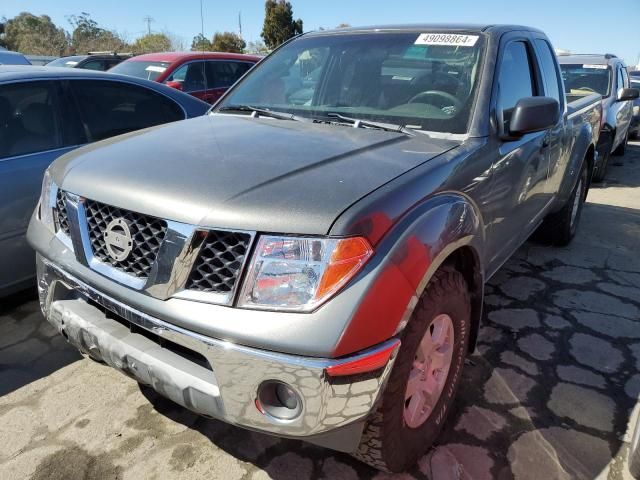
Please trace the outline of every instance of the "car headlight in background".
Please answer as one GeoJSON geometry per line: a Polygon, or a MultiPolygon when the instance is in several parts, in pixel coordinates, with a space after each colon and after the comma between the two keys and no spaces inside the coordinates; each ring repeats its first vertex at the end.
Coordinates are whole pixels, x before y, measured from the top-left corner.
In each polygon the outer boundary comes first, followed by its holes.
{"type": "Polygon", "coordinates": [[[57,192],[57,187],[52,180],[48,169],[44,174],[39,205],[39,217],[43,224],[44,224],[55,234],[55,229],[53,209],[55,205],[55,196],[57,192]]]}
{"type": "Polygon", "coordinates": [[[263,236],[259,239],[240,298],[239,306],[249,308],[306,312],[313,310],[332,296],[359,272],[374,252],[365,238],[357,237],[339,239],[335,238],[294,237],[278,236],[263,236]]]}

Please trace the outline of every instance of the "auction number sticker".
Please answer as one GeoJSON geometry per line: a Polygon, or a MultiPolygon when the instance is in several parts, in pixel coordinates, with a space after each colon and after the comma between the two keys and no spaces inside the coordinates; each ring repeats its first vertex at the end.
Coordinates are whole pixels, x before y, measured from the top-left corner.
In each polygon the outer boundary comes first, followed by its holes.
{"type": "Polygon", "coordinates": [[[159,73],[163,73],[166,69],[166,67],[162,67],[150,65],[145,68],[146,71],[150,71],[159,73]]]}
{"type": "Polygon", "coordinates": [[[441,33],[424,33],[419,35],[414,45],[435,45],[458,46],[471,47],[475,45],[479,37],[480,36],[474,35],[451,34],[441,33]]]}
{"type": "Polygon", "coordinates": [[[595,64],[583,64],[583,68],[588,69],[606,69],[608,68],[607,65],[595,64]]]}

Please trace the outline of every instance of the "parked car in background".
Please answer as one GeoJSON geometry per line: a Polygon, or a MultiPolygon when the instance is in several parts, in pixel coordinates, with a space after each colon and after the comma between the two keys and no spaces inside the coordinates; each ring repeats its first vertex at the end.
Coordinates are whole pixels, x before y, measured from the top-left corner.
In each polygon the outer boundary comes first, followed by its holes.
{"type": "Polygon", "coordinates": [[[29,218],[37,202],[43,172],[53,160],[63,154],[84,144],[160,124],[202,115],[210,108],[206,103],[163,85],[138,79],[83,70],[42,67],[0,66],[0,266],[0,296],[5,295],[28,285],[34,279],[33,251],[28,247],[25,236],[29,218]]]}
{"type": "Polygon", "coordinates": [[[307,441],[348,452],[377,469],[399,471],[411,466],[434,442],[452,408],[468,352],[473,351],[480,327],[484,284],[536,229],[545,241],[566,246],[575,235],[590,182],[600,124],[601,96],[595,93],[567,100],[552,44],[541,31],[520,26],[399,25],[309,33],[296,37],[256,66],[227,92],[206,117],[161,126],[66,154],[45,173],[40,211],[34,212],[27,237],[36,250],[43,312],[50,323],[82,352],[123,371],[188,409],[250,429],[307,441]]]}
{"type": "MultiPolygon", "coordinates": [[[[630,128],[630,138],[636,138],[640,137],[640,98],[638,98],[633,101],[633,110],[631,123],[630,128]]],[[[630,87],[640,90],[640,76],[634,76],[630,77],[630,87]]]]}
{"type": "Polygon", "coordinates": [[[86,55],[78,55],[62,57],[49,62],[46,66],[53,67],[59,67],[76,68],[92,70],[105,71],[117,65],[123,61],[132,58],[133,55],[129,53],[103,52],[90,52],[86,55]]]}
{"type": "Polygon", "coordinates": [[[199,98],[209,103],[213,103],[219,99],[223,93],[263,57],[251,55],[211,52],[167,52],[141,55],[129,59],[110,70],[110,72],[133,76],[159,82],[199,98]]]}
{"type": "Polygon", "coordinates": [[[5,50],[0,50],[0,65],[31,65],[31,63],[22,53],[5,50]]]}
{"type": "Polygon", "coordinates": [[[572,54],[558,56],[568,96],[574,98],[595,93],[602,95],[603,112],[600,139],[598,146],[598,158],[594,172],[594,181],[602,181],[605,177],[610,155],[621,156],[625,154],[627,142],[629,137],[633,106],[632,101],[637,98],[637,91],[624,90],[630,87],[628,72],[623,60],[612,54],[596,55],[586,55],[572,54]]]}

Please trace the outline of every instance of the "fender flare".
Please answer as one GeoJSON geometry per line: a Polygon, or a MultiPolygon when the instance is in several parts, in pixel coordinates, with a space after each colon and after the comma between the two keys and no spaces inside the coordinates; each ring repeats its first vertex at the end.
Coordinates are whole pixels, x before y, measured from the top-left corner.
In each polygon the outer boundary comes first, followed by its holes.
{"type": "Polygon", "coordinates": [[[564,177],[560,186],[558,198],[555,211],[561,209],[567,202],[578,180],[578,176],[585,160],[589,162],[590,173],[588,178],[590,183],[596,160],[596,143],[594,140],[593,128],[589,123],[585,123],[579,133],[575,142],[566,167],[564,177]]]}
{"type": "Polygon", "coordinates": [[[401,333],[411,317],[420,297],[438,268],[447,262],[455,262],[469,285],[472,301],[472,327],[470,348],[473,349],[481,319],[484,272],[482,261],[485,241],[483,220],[477,207],[470,198],[460,192],[443,192],[425,200],[406,213],[385,235],[376,248],[376,255],[380,260],[374,268],[376,273],[336,345],[334,356],[338,357],[369,347],[401,333]]]}

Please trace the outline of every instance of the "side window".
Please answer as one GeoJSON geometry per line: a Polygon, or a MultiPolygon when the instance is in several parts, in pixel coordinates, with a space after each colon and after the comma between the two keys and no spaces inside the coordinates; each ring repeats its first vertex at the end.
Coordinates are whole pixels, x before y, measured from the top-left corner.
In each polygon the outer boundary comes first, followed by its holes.
{"type": "Polygon", "coordinates": [[[171,81],[180,82],[182,85],[182,90],[185,92],[192,92],[205,90],[205,66],[204,62],[191,62],[180,67],[171,74],[165,81],[171,81]]]}
{"type": "Polygon", "coordinates": [[[622,72],[622,67],[618,66],[617,69],[617,82],[616,89],[618,90],[625,87],[625,85],[622,72]]]}
{"type": "Polygon", "coordinates": [[[629,78],[627,68],[623,68],[625,67],[621,68],[623,78],[623,82],[624,88],[629,88],[629,78]]]}
{"type": "Polygon", "coordinates": [[[37,82],[29,82],[0,85],[0,158],[4,158],[60,148],[61,144],[55,98],[54,83],[46,81],[37,82]]]}
{"type": "Polygon", "coordinates": [[[498,107],[502,112],[504,129],[508,131],[509,122],[515,106],[520,99],[527,97],[533,96],[535,91],[532,73],[530,57],[526,44],[522,41],[515,41],[507,45],[504,51],[500,66],[498,82],[499,86],[498,107]]]}
{"type": "Polygon", "coordinates": [[[560,77],[556,67],[556,63],[554,60],[554,55],[548,42],[544,40],[538,39],[535,41],[539,51],[539,58],[545,81],[546,88],[545,95],[557,100],[562,107],[563,104],[561,97],[560,77]]]}
{"type": "Polygon", "coordinates": [[[184,113],[178,104],[166,97],[149,89],[128,83],[103,80],[73,80],[69,82],[71,91],[75,95],[81,119],[90,141],[95,141],[164,123],[185,119],[184,113]]]}
{"type": "Polygon", "coordinates": [[[207,79],[209,88],[228,88],[234,84],[251,66],[251,64],[244,62],[217,60],[219,61],[211,61],[207,62],[207,79]]]}
{"type": "Polygon", "coordinates": [[[82,65],[82,69],[94,70],[99,71],[103,71],[105,70],[104,61],[102,60],[91,60],[82,65]]]}

